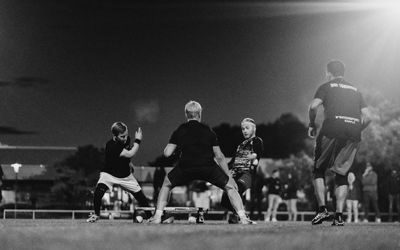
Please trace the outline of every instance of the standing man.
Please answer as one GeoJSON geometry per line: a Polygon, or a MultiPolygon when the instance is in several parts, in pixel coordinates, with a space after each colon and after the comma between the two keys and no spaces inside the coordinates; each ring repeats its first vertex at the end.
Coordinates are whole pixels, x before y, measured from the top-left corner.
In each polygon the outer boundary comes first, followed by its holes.
{"type": "Polygon", "coordinates": [[[389,222],[392,222],[393,218],[393,205],[395,205],[397,209],[398,215],[397,221],[400,222],[400,175],[397,171],[396,169],[392,169],[390,174],[388,183],[389,185],[389,197],[388,195],[389,201],[389,222]]]}
{"type": "Polygon", "coordinates": [[[150,220],[151,223],[157,224],[161,223],[161,218],[164,209],[167,204],[170,190],[176,186],[185,185],[194,180],[201,180],[206,181],[226,191],[232,205],[239,216],[241,224],[254,224],[254,222],[247,218],[241,198],[237,190],[237,186],[231,175],[225,158],[218,144],[216,134],[207,126],[201,123],[202,106],[197,102],[193,101],[189,101],[185,106],[185,113],[187,122],[181,125],[173,133],[167,145],[164,150],[164,156],[170,157],[178,147],[181,153],[179,161],[176,167],[167,174],[158,197],[157,205],[155,214],[150,220]],[[215,158],[219,165],[216,165],[215,158]]]}
{"type": "MultiPolygon", "coordinates": [[[[105,152],[105,167],[101,170],[100,175],[94,194],[94,209],[95,213],[90,216],[87,220],[87,222],[96,222],[100,217],[101,200],[107,190],[112,190],[113,185],[117,185],[128,192],[133,195],[138,202],[140,206],[149,207],[149,203],[142,190],[139,184],[132,173],[133,167],[131,159],[137,152],[143,136],[140,127],[135,133],[135,139],[133,145],[130,145],[130,138],[128,135],[128,128],[123,122],[115,122],[111,127],[112,138],[106,143],[105,152]]],[[[147,217],[151,216],[151,212],[147,212],[147,217]]],[[[141,222],[143,218],[135,218],[140,222],[141,222]]]]}
{"type": "Polygon", "coordinates": [[[378,204],[378,178],[376,172],[374,171],[372,166],[370,162],[367,162],[367,163],[365,171],[362,176],[363,194],[363,200],[364,210],[365,214],[363,222],[368,222],[369,213],[370,209],[370,205],[371,203],[373,207],[375,212],[375,221],[378,223],[382,222],[381,221],[380,216],[380,212],[378,204]]]}
{"type": "Polygon", "coordinates": [[[344,80],[344,75],[345,67],[343,63],[335,60],[327,63],[327,75],[328,81],[319,87],[309,107],[309,117],[310,121],[309,125],[308,134],[311,138],[315,138],[317,133],[317,128],[315,121],[319,106],[324,106],[324,121],[316,140],[314,170],[313,168],[314,179],[313,183],[318,205],[317,214],[312,221],[313,225],[321,223],[331,217],[326,209],[325,197],[325,172],[328,168],[335,173],[335,181],[336,211],[332,225],[343,226],[344,224],[342,216],[343,208],[347,193],[347,174],[353,162],[361,140],[361,131],[367,127],[370,122],[368,109],[361,94],[356,87],[344,80]]]}

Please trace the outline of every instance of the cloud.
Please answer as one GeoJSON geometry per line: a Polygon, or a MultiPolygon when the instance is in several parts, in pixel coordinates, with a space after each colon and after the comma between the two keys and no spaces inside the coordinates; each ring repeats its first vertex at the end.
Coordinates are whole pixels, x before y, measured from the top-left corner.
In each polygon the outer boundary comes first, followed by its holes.
{"type": "Polygon", "coordinates": [[[134,112],[135,116],[137,122],[142,123],[146,122],[149,123],[153,123],[157,122],[159,115],[160,109],[158,101],[154,100],[139,100],[131,104],[130,109],[134,112]]]}
{"type": "Polygon", "coordinates": [[[8,87],[8,86],[12,87],[16,87],[27,88],[39,86],[48,84],[50,81],[47,79],[39,77],[31,77],[26,76],[22,77],[19,77],[12,80],[0,80],[0,87],[8,87]]]}
{"type": "Polygon", "coordinates": [[[22,135],[37,134],[37,132],[33,131],[28,131],[20,130],[14,127],[4,126],[0,126],[0,134],[3,135],[22,135]]]}

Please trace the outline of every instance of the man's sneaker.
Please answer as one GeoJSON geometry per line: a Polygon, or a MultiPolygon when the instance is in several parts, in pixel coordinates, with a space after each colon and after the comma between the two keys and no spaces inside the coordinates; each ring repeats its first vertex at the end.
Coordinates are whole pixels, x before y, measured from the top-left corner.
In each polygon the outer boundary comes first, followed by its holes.
{"type": "Polygon", "coordinates": [[[333,218],[332,226],[344,226],[344,222],[342,218],[342,216],[338,215],[340,216],[335,216],[334,220],[333,218]]]}
{"type": "Polygon", "coordinates": [[[231,224],[239,224],[239,216],[235,214],[230,214],[228,219],[228,223],[231,224]]]}
{"type": "Polygon", "coordinates": [[[254,221],[250,220],[247,216],[242,216],[244,217],[239,217],[239,224],[249,225],[251,224],[253,225],[258,224],[254,221]]]}
{"type": "Polygon", "coordinates": [[[317,214],[312,220],[312,225],[320,224],[324,221],[329,219],[330,217],[330,216],[327,210],[325,210],[325,211],[317,213],[317,214]]]}
{"type": "Polygon", "coordinates": [[[99,216],[95,214],[90,214],[88,220],[87,218],[86,222],[93,223],[100,219],[100,216],[99,216]]]}
{"type": "Polygon", "coordinates": [[[150,218],[147,222],[150,224],[161,224],[162,220],[161,222],[161,217],[156,217],[154,216],[150,218]]]}

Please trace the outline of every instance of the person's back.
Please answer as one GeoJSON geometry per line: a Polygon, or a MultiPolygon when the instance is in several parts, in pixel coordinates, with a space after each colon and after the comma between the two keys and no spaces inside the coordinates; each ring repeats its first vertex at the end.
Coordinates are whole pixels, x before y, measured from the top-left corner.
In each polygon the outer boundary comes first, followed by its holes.
{"type": "Polygon", "coordinates": [[[366,107],[361,94],[353,85],[346,81],[342,77],[338,77],[320,86],[320,87],[315,95],[323,100],[324,111],[324,120],[321,132],[324,135],[331,138],[335,138],[350,139],[356,141],[361,141],[361,108],[366,107]]]}
{"type": "Polygon", "coordinates": [[[215,164],[214,160],[214,156],[213,147],[217,145],[217,137],[207,125],[203,124],[195,120],[191,120],[181,125],[171,136],[171,142],[177,145],[177,146],[181,152],[180,158],[178,166],[183,167],[196,167],[209,166],[215,164]]]}

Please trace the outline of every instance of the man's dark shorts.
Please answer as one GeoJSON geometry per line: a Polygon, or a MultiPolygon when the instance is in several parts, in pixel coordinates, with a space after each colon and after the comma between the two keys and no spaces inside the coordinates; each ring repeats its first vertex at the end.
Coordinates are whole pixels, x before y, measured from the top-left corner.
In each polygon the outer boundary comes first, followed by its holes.
{"type": "Polygon", "coordinates": [[[233,176],[233,178],[238,185],[240,193],[241,192],[243,192],[250,188],[251,188],[252,182],[252,176],[250,171],[242,171],[244,172],[235,173],[233,176]]]}
{"type": "Polygon", "coordinates": [[[338,184],[345,185],[347,184],[347,178],[339,178],[342,177],[346,177],[349,170],[352,165],[359,147],[359,142],[346,139],[331,138],[322,135],[318,136],[316,141],[315,156],[315,161],[313,173],[314,173],[314,178],[325,178],[325,172],[328,168],[335,173],[338,178],[342,179],[346,179],[346,180],[342,180],[339,182],[346,182],[346,183],[335,183],[338,184]]]}
{"type": "Polygon", "coordinates": [[[178,166],[173,169],[168,173],[168,177],[173,187],[178,186],[185,185],[189,183],[194,180],[202,180],[210,183],[222,189],[225,187],[228,182],[229,178],[227,174],[216,164],[215,165],[198,167],[190,167],[178,166]]]}

